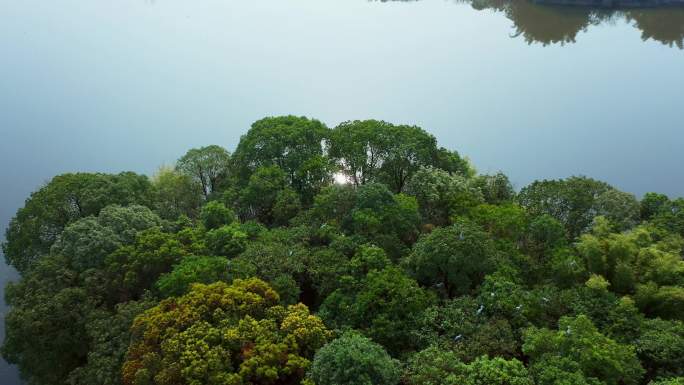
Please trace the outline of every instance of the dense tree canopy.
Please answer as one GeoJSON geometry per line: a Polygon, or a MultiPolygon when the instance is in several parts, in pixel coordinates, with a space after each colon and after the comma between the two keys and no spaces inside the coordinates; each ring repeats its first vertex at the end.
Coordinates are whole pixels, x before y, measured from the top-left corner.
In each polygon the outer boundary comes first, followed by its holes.
{"type": "Polygon", "coordinates": [[[278,304],[278,294],[265,283],[257,279],[235,280],[232,285],[217,283],[210,285],[195,284],[189,293],[181,297],[168,299],[137,317],[132,325],[132,339],[123,368],[123,384],[138,385],[153,383],[200,385],[296,383],[297,379],[302,379],[311,362],[314,352],[328,341],[329,333],[319,318],[310,314],[306,306],[300,304],[283,307],[278,304]]]}
{"type": "Polygon", "coordinates": [[[151,185],[145,176],[129,173],[114,175],[77,173],[57,176],[42,188],[32,194],[10,223],[6,233],[6,241],[2,247],[7,262],[21,272],[27,272],[38,258],[48,252],[67,224],[79,219],[98,214],[100,210],[109,205],[145,204],[149,202],[151,185]]]}
{"type": "MultiPolygon", "coordinates": [[[[559,376],[570,368],[574,369],[570,374],[580,372],[590,381],[600,381],[608,385],[627,384],[639,384],[644,371],[637,358],[633,347],[617,343],[601,334],[586,316],[582,315],[575,318],[562,318],[559,323],[559,331],[533,328],[526,330],[523,352],[530,357],[533,366],[540,367],[539,371],[546,377],[550,367],[557,371],[559,376]]],[[[562,380],[562,377],[556,377],[554,381],[562,380]]]]}
{"type": "Polygon", "coordinates": [[[348,286],[337,290],[330,295],[322,305],[321,315],[326,322],[334,328],[343,330],[349,328],[361,330],[375,341],[386,347],[390,353],[398,355],[410,349],[412,345],[410,335],[417,322],[416,316],[434,302],[434,298],[396,268],[391,267],[378,271],[370,271],[365,278],[359,281],[350,280],[348,286]]]}
{"type": "Polygon", "coordinates": [[[507,360],[499,357],[493,358],[482,356],[467,364],[460,361],[454,352],[443,350],[433,346],[414,355],[409,361],[405,383],[409,385],[510,385],[534,385],[532,379],[524,365],[518,360],[507,360]]]}
{"type": "Polygon", "coordinates": [[[684,377],[684,200],[650,192],[640,200],[603,182],[586,177],[536,181],[516,192],[506,174],[479,175],[459,153],[439,147],[434,137],[418,127],[371,120],[345,122],[331,130],[317,120],[288,116],[261,119],[243,136],[233,155],[218,145],[193,149],[179,159],[174,169],[162,168],[152,178],[128,172],[114,175],[78,173],[58,176],[32,194],[13,218],[2,247],[8,262],[20,271],[21,279],[7,286],[6,335],[0,350],[4,359],[18,367],[27,385],[324,385],[329,384],[444,385],[681,385],[684,377]]]}

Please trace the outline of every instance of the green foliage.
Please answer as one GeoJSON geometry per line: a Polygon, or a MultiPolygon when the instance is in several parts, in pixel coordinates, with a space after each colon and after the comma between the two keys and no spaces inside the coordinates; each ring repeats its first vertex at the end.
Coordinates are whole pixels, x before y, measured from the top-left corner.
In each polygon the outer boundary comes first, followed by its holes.
{"type": "Polygon", "coordinates": [[[312,218],[318,222],[347,230],[351,228],[351,213],[356,203],[357,189],[349,185],[332,185],[324,189],[316,196],[311,210],[310,210],[312,218]]]}
{"type": "Polygon", "coordinates": [[[641,311],[650,316],[657,317],[661,317],[665,319],[673,319],[684,320],[684,287],[680,286],[660,286],[653,282],[636,286],[635,302],[641,311]]]}
{"type": "Polygon", "coordinates": [[[480,324],[480,320],[477,314],[477,310],[479,305],[475,299],[467,296],[457,298],[445,301],[441,304],[431,306],[424,310],[421,315],[417,318],[417,326],[414,332],[416,338],[422,346],[426,346],[438,344],[442,345],[454,343],[461,343],[462,340],[467,341],[470,336],[474,335],[480,324]],[[460,335],[462,338],[455,338],[460,335]]]}
{"type": "Polygon", "coordinates": [[[356,186],[374,182],[384,183],[394,192],[402,192],[407,182],[420,167],[429,166],[437,167],[451,173],[470,174],[469,165],[457,153],[438,148],[434,137],[418,127],[404,125],[398,126],[382,121],[369,120],[344,122],[331,131],[328,142],[329,155],[356,186]]]}
{"type": "Polygon", "coordinates": [[[494,237],[501,239],[506,239],[515,242],[522,240],[527,229],[527,215],[519,205],[506,203],[501,205],[484,204],[477,206],[470,210],[469,217],[494,237]]]}
{"type": "Polygon", "coordinates": [[[558,356],[549,356],[542,361],[531,365],[530,370],[535,380],[536,384],[541,385],[604,385],[604,382],[592,377],[587,378],[582,371],[579,363],[569,358],[558,356]]]}
{"type": "Polygon", "coordinates": [[[219,145],[190,150],[173,169],[162,168],[152,179],[138,174],[67,174],[56,177],[32,195],[10,224],[3,248],[8,262],[20,269],[21,279],[7,286],[6,338],[0,350],[7,362],[17,365],[27,385],[162,385],[293,384],[606,385],[682,384],[684,362],[684,201],[649,192],[641,201],[602,182],[584,177],[534,182],[516,195],[505,174],[479,175],[460,154],[438,147],[435,139],[420,128],[370,120],[346,122],[331,130],[316,120],[287,116],[261,119],[244,135],[233,157],[219,145]],[[349,184],[332,184],[335,172],[343,173],[349,184]],[[325,346],[331,335],[322,320],[341,337],[325,346]]]}
{"type": "Polygon", "coordinates": [[[391,255],[395,257],[403,253],[402,245],[410,244],[415,238],[417,234],[417,227],[420,220],[417,202],[411,197],[403,195],[393,195],[384,185],[372,183],[363,186],[358,189],[356,203],[351,213],[351,224],[352,232],[380,245],[391,255]]]}
{"type": "Polygon", "coordinates": [[[568,248],[558,248],[553,254],[549,263],[549,270],[551,277],[558,286],[562,288],[569,288],[583,281],[586,277],[586,270],[584,262],[581,258],[576,255],[574,251],[568,248]]]}
{"type": "Polygon", "coordinates": [[[541,301],[534,296],[532,292],[525,289],[516,277],[511,277],[506,274],[497,272],[493,274],[487,275],[480,289],[480,294],[477,299],[483,313],[503,319],[507,319],[510,323],[517,327],[522,327],[527,325],[529,319],[533,319],[538,316],[539,308],[541,301]]]}
{"type": "Polygon", "coordinates": [[[286,175],[284,171],[277,166],[264,166],[257,169],[251,175],[245,188],[241,191],[239,200],[244,216],[248,218],[257,218],[261,223],[270,224],[273,222],[273,209],[279,195],[286,188],[286,175]]]}
{"type": "Polygon", "coordinates": [[[653,192],[648,192],[650,193],[646,193],[640,203],[640,213],[641,219],[646,220],[651,219],[665,210],[670,201],[666,195],[653,192]]]}
{"type": "Polygon", "coordinates": [[[409,360],[404,375],[404,383],[407,385],[459,385],[463,384],[465,380],[463,374],[466,371],[465,366],[453,351],[442,349],[437,346],[431,346],[415,354],[409,360]]]}
{"type": "Polygon", "coordinates": [[[469,362],[483,355],[498,356],[507,358],[514,357],[519,350],[520,346],[509,322],[503,319],[489,318],[483,313],[478,314],[480,303],[471,297],[462,297],[446,301],[442,304],[429,307],[418,317],[418,325],[414,333],[421,346],[438,346],[443,349],[453,351],[458,359],[465,362],[469,362]]]}
{"type": "Polygon", "coordinates": [[[487,204],[498,205],[512,201],[516,195],[512,185],[508,177],[501,172],[499,172],[493,175],[481,175],[475,178],[473,182],[474,186],[480,189],[487,204]]]}
{"type": "Polygon", "coordinates": [[[553,217],[547,214],[542,214],[531,221],[529,225],[527,241],[527,247],[530,252],[539,258],[546,255],[555,248],[563,245],[566,239],[565,235],[565,231],[562,224],[553,217]]]}
{"type": "Polygon", "coordinates": [[[67,382],[70,385],[118,385],[122,384],[121,369],[131,337],[130,328],[135,317],[155,305],[154,301],[146,299],[141,301],[124,303],[117,306],[113,313],[101,310],[93,312],[90,316],[86,328],[87,334],[91,341],[86,364],[70,372],[67,382]]]}
{"type": "Polygon", "coordinates": [[[684,198],[679,198],[671,202],[663,207],[663,208],[653,220],[655,224],[671,232],[684,236],[684,198]]]}
{"type": "Polygon", "coordinates": [[[480,190],[472,186],[469,180],[459,174],[451,174],[443,170],[431,167],[421,167],[414,174],[405,186],[407,194],[415,196],[424,222],[436,225],[446,225],[452,216],[465,214],[469,209],[484,201],[480,190]]]}
{"type": "Polygon", "coordinates": [[[283,171],[286,183],[301,196],[303,202],[310,202],[314,195],[331,179],[330,166],[323,156],[322,142],[328,135],[328,128],[319,121],[296,116],[282,116],[265,118],[254,123],[249,131],[241,137],[240,141],[233,155],[233,163],[242,185],[247,185],[255,171],[262,167],[276,166],[283,171]]]}
{"type": "Polygon", "coordinates": [[[62,233],[58,241],[52,246],[51,251],[52,254],[65,256],[71,259],[72,263],[78,271],[83,271],[89,268],[98,267],[102,264],[105,257],[118,248],[122,246],[122,241],[114,232],[111,228],[104,226],[95,218],[89,217],[77,221],[67,226],[62,233]]]}
{"type": "Polygon", "coordinates": [[[159,277],[163,274],[171,271],[173,265],[177,263],[184,257],[190,254],[189,249],[173,234],[165,233],[157,229],[150,229],[139,234],[134,244],[129,246],[124,246],[108,256],[105,262],[105,266],[107,296],[114,302],[124,302],[141,298],[145,291],[152,287],[159,277]]]}
{"type": "Polygon", "coordinates": [[[326,243],[314,245],[314,239],[317,235],[311,233],[311,228],[307,227],[276,228],[262,233],[258,239],[248,243],[246,250],[234,261],[240,263],[243,268],[248,266],[256,273],[252,274],[268,282],[280,293],[281,299],[284,303],[294,303],[301,301],[310,306],[317,306],[331,292],[338,286],[338,277],[346,272],[347,258],[326,243]]]}
{"type": "Polygon", "coordinates": [[[272,208],[273,220],[274,224],[283,226],[288,224],[290,220],[298,214],[302,207],[299,197],[293,189],[286,188],[280,191],[279,191],[272,208]]]}
{"type": "Polygon", "coordinates": [[[78,174],[66,174],[54,177],[48,184],[32,194],[10,223],[6,233],[6,242],[1,245],[7,262],[22,273],[27,272],[39,258],[47,253],[62,231],[68,224],[82,218],[98,215],[101,209],[112,204],[126,205],[135,204],[148,204],[151,186],[146,176],[131,173],[122,173],[117,175],[77,173],[78,174]]]}
{"type": "Polygon", "coordinates": [[[190,176],[179,172],[171,168],[163,167],[152,177],[152,185],[153,207],[156,213],[161,217],[168,220],[174,220],[183,215],[192,218],[196,217],[203,197],[203,193],[200,184],[190,176]]]}
{"type": "Polygon", "coordinates": [[[499,357],[493,358],[481,357],[476,360],[467,366],[465,384],[470,385],[535,385],[523,364],[519,361],[515,359],[511,360],[506,360],[499,357]]]}
{"type": "Polygon", "coordinates": [[[684,385],[684,377],[679,377],[675,378],[665,379],[649,383],[649,385],[684,385]]]}
{"type": "Polygon", "coordinates": [[[200,214],[200,218],[204,226],[208,230],[212,230],[233,223],[236,219],[234,212],[229,208],[228,208],[222,203],[218,201],[211,201],[202,207],[200,214]]]}
{"type": "Polygon", "coordinates": [[[436,229],[431,233],[422,237],[415,245],[412,252],[405,262],[408,269],[418,282],[425,286],[435,288],[439,292],[450,298],[458,295],[467,294],[481,283],[485,274],[493,268],[494,247],[487,234],[478,227],[470,222],[462,220],[452,226],[436,229]]]}
{"type": "Polygon", "coordinates": [[[88,351],[86,330],[89,315],[93,307],[91,295],[87,290],[77,285],[77,274],[65,267],[67,264],[62,257],[44,257],[34,265],[32,270],[17,284],[10,283],[6,290],[6,300],[11,309],[5,319],[6,334],[2,347],[2,356],[10,363],[18,365],[23,378],[30,384],[40,384],[53,385],[62,384],[71,371],[85,363],[88,351]]]}
{"type": "Polygon", "coordinates": [[[349,262],[349,271],[350,275],[361,279],[367,275],[370,271],[379,271],[391,265],[391,262],[384,251],[379,247],[371,245],[362,245],[354,256],[349,262]]]}
{"type": "Polygon", "coordinates": [[[320,310],[321,317],[333,328],[342,330],[347,328],[358,329],[364,334],[382,345],[392,354],[396,356],[409,350],[412,346],[411,333],[417,322],[416,317],[427,307],[434,302],[434,298],[427,292],[418,287],[415,281],[407,277],[398,269],[394,267],[389,267],[381,271],[371,271],[362,281],[349,280],[347,287],[340,288],[327,297],[320,310]]]}
{"type": "Polygon", "coordinates": [[[53,245],[51,255],[41,258],[30,271],[26,272],[20,283],[7,287],[7,302],[13,307],[6,319],[7,335],[3,347],[3,356],[9,361],[18,364],[23,374],[30,383],[53,384],[63,383],[72,370],[85,364],[89,350],[88,339],[92,338],[87,331],[96,307],[114,293],[108,291],[110,277],[106,273],[108,254],[122,245],[133,242],[138,231],[151,228],[142,232],[159,231],[160,219],[147,208],[140,206],[121,207],[110,206],[100,211],[98,218],[90,217],[78,220],[67,226],[57,242],[53,245]]]}
{"type": "Polygon", "coordinates": [[[595,379],[609,385],[628,384],[638,384],[644,372],[637,358],[633,347],[617,343],[599,332],[593,324],[586,316],[581,315],[574,318],[561,318],[557,332],[546,329],[530,328],[525,331],[524,336],[523,352],[529,356],[533,367],[537,367],[535,371],[543,374],[545,378],[551,377],[559,379],[550,375],[549,371],[568,372],[568,367],[575,367],[571,373],[580,371],[588,379],[595,379]],[[565,363],[569,360],[575,364],[565,363]],[[554,369],[544,368],[549,366],[554,369]]]}
{"type": "Polygon", "coordinates": [[[333,186],[326,189],[316,197],[311,212],[311,219],[320,226],[338,228],[346,234],[360,237],[363,241],[373,243],[384,249],[394,261],[406,253],[407,249],[417,238],[420,219],[416,198],[402,194],[393,194],[385,185],[377,183],[368,183],[357,188],[349,186],[333,186]]]}
{"type": "Polygon", "coordinates": [[[97,218],[90,217],[78,220],[66,227],[51,249],[51,253],[66,256],[70,261],[71,267],[78,271],[83,271],[90,268],[101,268],[106,257],[120,247],[134,242],[137,234],[142,231],[161,225],[161,219],[147,207],[134,205],[129,207],[109,206],[103,209],[97,218]]]}
{"type": "Polygon", "coordinates": [[[469,364],[462,363],[454,352],[442,350],[434,346],[415,354],[409,362],[405,375],[405,384],[410,385],[526,385],[535,385],[522,362],[516,360],[507,360],[499,357],[491,358],[484,356],[478,358],[469,364]]]}
{"type": "Polygon", "coordinates": [[[613,189],[600,194],[597,198],[595,203],[596,207],[596,215],[603,216],[609,220],[616,230],[623,231],[632,228],[638,223],[640,215],[640,205],[634,195],[613,189]]]}
{"type": "Polygon", "coordinates": [[[382,121],[368,120],[364,121],[343,122],[332,130],[328,139],[329,155],[349,178],[355,186],[378,181],[380,169],[392,140],[388,135],[392,125],[382,121]]]}
{"type": "Polygon", "coordinates": [[[220,187],[221,183],[228,178],[229,171],[230,155],[228,151],[221,147],[216,145],[208,146],[190,150],[177,161],[176,166],[176,170],[190,177],[201,186],[201,190],[205,198],[207,198],[220,187]]]}
{"type": "Polygon", "coordinates": [[[399,362],[390,357],[383,347],[355,332],[347,332],[337,339],[324,346],[316,354],[309,375],[316,385],[396,385],[399,381],[400,375],[399,362]]]}
{"type": "MultiPolygon", "coordinates": [[[[636,289],[638,284],[651,284],[666,286],[675,286],[684,282],[684,263],[680,256],[682,241],[671,237],[667,241],[653,242],[658,235],[651,228],[639,227],[624,233],[612,233],[604,217],[597,217],[591,234],[583,234],[576,246],[579,253],[584,259],[589,272],[602,275],[609,280],[613,291],[625,294],[633,293],[636,289]]],[[[646,293],[642,286],[642,295],[646,293]]]]}
{"type": "MultiPolygon", "coordinates": [[[[608,184],[585,177],[573,177],[563,180],[550,180],[536,181],[522,189],[518,197],[520,204],[524,207],[534,216],[545,214],[552,216],[563,224],[570,238],[575,238],[588,229],[599,208],[597,201],[601,195],[614,189],[608,184]]],[[[608,207],[602,207],[604,214],[612,215],[608,207]]],[[[628,218],[620,218],[620,213],[615,213],[615,217],[621,220],[628,218]]]]}
{"type": "Polygon", "coordinates": [[[247,242],[247,234],[241,230],[240,226],[236,223],[222,227],[206,232],[207,246],[212,253],[216,255],[228,257],[234,257],[241,253],[245,249],[247,242]]]}
{"type": "Polygon", "coordinates": [[[647,372],[647,378],[679,377],[684,376],[684,323],[680,321],[669,321],[658,319],[652,319],[644,322],[642,334],[638,337],[636,349],[639,356],[647,372]]]}
{"type": "Polygon", "coordinates": [[[179,296],[185,294],[193,283],[203,283],[207,284],[220,281],[229,281],[228,259],[223,257],[189,256],[182,259],[180,263],[175,266],[172,271],[161,276],[155,285],[162,297],[179,296]]]}
{"type": "Polygon", "coordinates": [[[196,284],[184,297],[167,299],[136,318],[132,327],[132,339],[123,368],[123,384],[128,385],[138,385],[156,383],[200,385],[251,383],[255,384],[296,383],[302,380],[305,372],[309,368],[315,351],[325,344],[330,335],[320,319],[310,314],[306,306],[300,304],[287,307],[278,306],[279,295],[265,283],[257,279],[235,280],[233,284],[217,283],[210,285],[196,284]]]}

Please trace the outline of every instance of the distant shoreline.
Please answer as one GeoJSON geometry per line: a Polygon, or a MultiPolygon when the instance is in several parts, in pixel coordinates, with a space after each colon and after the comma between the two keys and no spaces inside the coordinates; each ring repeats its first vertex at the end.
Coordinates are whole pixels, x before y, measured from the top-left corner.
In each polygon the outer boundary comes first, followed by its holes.
{"type": "Polygon", "coordinates": [[[684,6],[684,0],[532,0],[534,3],[542,5],[555,5],[575,7],[592,7],[613,9],[626,8],[652,8],[684,6]]]}

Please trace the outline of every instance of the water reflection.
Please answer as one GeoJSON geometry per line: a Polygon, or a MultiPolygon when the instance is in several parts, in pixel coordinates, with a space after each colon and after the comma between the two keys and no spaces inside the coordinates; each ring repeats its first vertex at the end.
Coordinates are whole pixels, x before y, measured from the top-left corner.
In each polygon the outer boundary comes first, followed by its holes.
{"type": "MultiPolygon", "coordinates": [[[[476,10],[494,10],[502,13],[513,22],[516,31],[511,37],[522,37],[529,43],[540,43],[544,45],[574,43],[579,33],[585,31],[590,27],[622,21],[629,23],[641,31],[643,41],[654,40],[668,46],[684,49],[684,7],[641,8],[627,9],[612,9],[542,4],[553,0],[539,0],[535,2],[528,0],[454,0],[459,2],[468,3],[476,10]]],[[[384,1],[417,1],[415,0],[380,0],[384,1]]]]}
{"type": "Polygon", "coordinates": [[[652,39],[672,47],[684,48],[684,9],[678,8],[623,10],[594,9],[581,7],[571,7],[536,4],[526,0],[468,0],[475,9],[493,9],[503,12],[514,24],[518,35],[522,36],[528,43],[537,42],[547,45],[552,44],[574,43],[579,31],[586,31],[588,27],[608,23],[612,23],[624,19],[642,32],[642,39],[646,41],[652,39]]]}
{"type": "Polygon", "coordinates": [[[671,8],[667,9],[635,10],[626,13],[625,17],[634,24],[635,27],[642,31],[642,39],[646,40],[651,39],[661,42],[670,46],[676,46],[684,50],[684,9],[679,8],[675,9],[671,8]]]}

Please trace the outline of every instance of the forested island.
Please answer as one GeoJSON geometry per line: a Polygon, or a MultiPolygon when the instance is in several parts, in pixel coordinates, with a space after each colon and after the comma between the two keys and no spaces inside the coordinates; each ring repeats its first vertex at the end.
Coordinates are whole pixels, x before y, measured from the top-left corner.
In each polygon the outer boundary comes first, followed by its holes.
{"type": "Polygon", "coordinates": [[[30,196],[9,225],[2,248],[8,263],[20,272],[21,280],[7,286],[6,336],[1,351],[6,361],[17,364],[28,385],[237,385],[241,384],[370,385],[684,385],[684,200],[650,192],[640,200],[601,181],[582,176],[534,182],[516,191],[505,174],[480,175],[463,155],[439,146],[435,138],[419,127],[370,120],[345,122],[332,129],[313,119],[285,115],[257,120],[231,153],[217,145],[188,150],[172,167],[164,167],[151,177],[127,171],[119,174],[77,173],[58,175],[30,196]]]}

